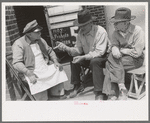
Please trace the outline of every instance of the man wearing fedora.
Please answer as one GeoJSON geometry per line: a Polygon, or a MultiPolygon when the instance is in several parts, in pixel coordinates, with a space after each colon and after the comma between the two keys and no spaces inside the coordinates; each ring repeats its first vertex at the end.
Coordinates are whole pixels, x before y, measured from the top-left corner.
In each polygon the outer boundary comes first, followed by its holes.
{"type": "Polygon", "coordinates": [[[61,64],[58,63],[56,55],[52,48],[48,46],[45,40],[41,37],[41,33],[42,27],[39,26],[36,20],[33,20],[26,25],[23,31],[24,36],[23,36],[15,41],[12,47],[13,55],[13,65],[16,70],[24,75],[28,83],[30,90],[31,94],[35,97],[36,100],[48,100],[48,91],[47,91],[50,87],[51,91],[50,90],[51,94],[57,93],[56,97],[65,97],[64,95],[64,91],[63,82],[68,80],[61,64]],[[52,60],[53,64],[49,61],[52,60]]]}
{"type": "Polygon", "coordinates": [[[118,8],[115,13],[115,17],[114,15],[110,20],[114,25],[115,30],[112,35],[111,46],[111,52],[108,57],[108,61],[106,63],[106,75],[104,81],[103,93],[104,93],[110,96],[109,97],[108,99],[116,100],[118,97],[118,100],[126,100],[127,98],[127,90],[125,86],[125,71],[141,67],[143,63],[144,57],[143,51],[145,46],[144,39],[144,33],[141,27],[132,24],[129,22],[137,17],[135,16],[131,16],[131,10],[127,8],[121,7],[123,8],[118,8]],[[118,95],[117,93],[118,91],[118,95]]]}
{"type": "Polygon", "coordinates": [[[64,51],[69,52],[67,53],[74,57],[73,60],[71,67],[71,84],[75,85],[73,90],[70,94],[70,97],[75,97],[79,91],[80,92],[83,89],[80,82],[82,81],[80,79],[81,65],[86,67],[90,66],[92,73],[93,82],[94,86],[95,100],[103,100],[105,96],[102,92],[103,83],[104,79],[103,68],[105,67],[105,63],[107,59],[107,53],[106,53],[108,41],[109,40],[108,37],[106,30],[102,27],[98,25],[93,25],[93,20],[95,20],[97,18],[92,16],[91,15],[89,11],[90,10],[85,9],[78,12],[78,19],[74,21],[74,25],[79,27],[80,29],[77,36],[77,39],[75,47],[69,47],[64,44],[60,42],[58,44],[56,47],[57,48],[64,51]]]}

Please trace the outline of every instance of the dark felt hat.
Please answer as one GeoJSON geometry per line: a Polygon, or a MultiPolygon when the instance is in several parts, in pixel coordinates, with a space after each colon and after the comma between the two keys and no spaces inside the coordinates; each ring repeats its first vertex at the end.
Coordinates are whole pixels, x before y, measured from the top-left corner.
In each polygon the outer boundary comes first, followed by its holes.
{"type": "Polygon", "coordinates": [[[123,7],[122,8],[118,8],[115,13],[115,17],[114,15],[110,20],[110,22],[114,23],[118,22],[127,21],[133,20],[137,17],[133,15],[131,15],[131,10],[127,8],[123,7]]]}
{"type": "Polygon", "coordinates": [[[85,25],[90,22],[97,19],[96,18],[96,17],[91,15],[89,10],[86,9],[79,11],[77,16],[79,17],[74,21],[74,26],[81,26],[85,25]]]}

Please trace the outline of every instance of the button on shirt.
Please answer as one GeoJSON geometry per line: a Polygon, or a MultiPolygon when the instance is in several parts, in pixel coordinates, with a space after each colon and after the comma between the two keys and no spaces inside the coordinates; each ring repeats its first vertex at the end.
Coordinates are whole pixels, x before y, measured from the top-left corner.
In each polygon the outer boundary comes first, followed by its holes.
{"type": "MultiPolygon", "coordinates": [[[[81,54],[85,53],[86,60],[89,60],[96,57],[101,57],[106,52],[108,40],[109,40],[108,37],[107,33],[103,27],[97,25],[93,25],[91,31],[89,33],[85,34],[80,30],[78,35],[77,38],[76,46],[78,49],[80,53],[81,54]]],[[[72,54],[74,51],[75,50],[72,50],[72,54]]]]}
{"type": "Polygon", "coordinates": [[[142,55],[143,50],[145,46],[144,32],[143,32],[142,28],[136,25],[136,26],[132,24],[131,23],[127,31],[125,32],[127,33],[123,33],[119,31],[114,31],[113,35],[112,36],[112,43],[111,41],[112,46],[115,46],[119,48],[120,50],[120,48],[124,48],[133,49],[135,52],[137,56],[138,57],[142,55]]]}

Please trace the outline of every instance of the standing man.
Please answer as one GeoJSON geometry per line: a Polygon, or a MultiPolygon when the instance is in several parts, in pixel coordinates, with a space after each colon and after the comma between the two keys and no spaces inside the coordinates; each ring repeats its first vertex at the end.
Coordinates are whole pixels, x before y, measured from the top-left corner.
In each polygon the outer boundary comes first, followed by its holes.
{"type": "Polygon", "coordinates": [[[13,65],[16,70],[21,73],[25,75],[27,82],[28,82],[31,93],[35,98],[37,100],[48,100],[48,94],[47,89],[51,88],[51,93],[55,92],[56,96],[62,95],[61,99],[62,98],[64,98],[64,89],[63,82],[67,80],[66,74],[64,73],[62,65],[58,63],[57,58],[54,51],[53,52],[52,48],[47,45],[46,41],[42,38],[41,37],[41,33],[42,27],[39,26],[36,20],[33,20],[26,25],[23,32],[24,36],[15,41],[12,47],[13,55],[13,65]],[[50,60],[52,60],[54,64],[50,64],[50,60]]]}
{"type": "Polygon", "coordinates": [[[136,16],[131,16],[131,10],[123,7],[124,8],[118,8],[115,13],[115,16],[112,17],[110,21],[114,24],[115,31],[114,31],[112,35],[111,48],[112,52],[109,55],[108,60],[106,63],[106,74],[104,82],[103,92],[107,94],[107,95],[111,95],[109,97],[109,99],[117,99],[117,96],[118,98],[118,100],[126,100],[127,98],[127,90],[125,86],[125,71],[141,67],[143,63],[144,57],[143,51],[145,46],[144,32],[143,32],[142,28],[136,25],[131,24],[130,21],[136,18],[136,16]],[[116,94],[116,92],[119,92],[119,97],[116,94]],[[117,89],[116,87],[117,84],[117,89]],[[118,89],[119,86],[119,91],[118,89]]]}
{"type": "Polygon", "coordinates": [[[95,100],[103,100],[104,96],[104,95],[102,92],[103,83],[104,79],[103,68],[105,67],[105,63],[107,59],[107,55],[106,53],[108,41],[109,40],[108,37],[106,30],[102,27],[97,25],[93,25],[93,20],[97,19],[91,15],[89,11],[89,10],[84,9],[84,10],[79,11],[77,20],[75,20],[74,25],[79,27],[80,28],[79,32],[77,36],[76,46],[74,47],[69,47],[64,44],[59,42],[57,47],[55,47],[61,50],[65,51],[72,56],[74,56],[73,60],[73,64],[71,66],[71,84],[75,85],[73,90],[70,94],[70,97],[75,97],[79,91],[83,88],[79,87],[81,86],[80,74],[81,70],[81,65],[86,67],[90,66],[90,68],[92,72],[93,82],[94,86],[95,100]]]}

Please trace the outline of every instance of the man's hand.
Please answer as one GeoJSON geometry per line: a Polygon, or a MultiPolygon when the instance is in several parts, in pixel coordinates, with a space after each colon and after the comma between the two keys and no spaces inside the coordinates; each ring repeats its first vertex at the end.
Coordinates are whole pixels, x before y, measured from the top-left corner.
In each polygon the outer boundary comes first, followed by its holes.
{"type": "Polygon", "coordinates": [[[131,50],[130,55],[131,56],[135,58],[139,57],[136,51],[135,50],[131,50]]]}
{"type": "Polygon", "coordinates": [[[37,81],[38,76],[32,72],[33,71],[28,70],[26,76],[27,74],[27,76],[32,84],[35,84],[37,81]]]}
{"type": "Polygon", "coordinates": [[[56,41],[57,46],[53,48],[55,49],[58,49],[64,51],[66,51],[67,47],[65,44],[57,41],[57,43],[56,41]]]}
{"type": "Polygon", "coordinates": [[[54,64],[57,69],[58,66],[60,72],[61,71],[63,70],[63,66],[59,63],[58,62],[54,63],[54,64]]]}
{"type": "Polygon", "coordinates": [[[123,54],[129,55],[129,54],[131,50],[132,49],[122,48],[121,47],[120,52],[123,54]]]}
{"type": "Polygon", "coordinates": [[[85,56],[84,55],[82,56],[77,56],[73,58],[73,62],[71,63],[78,63],[84,60],[85,60],[85,56]]]}
{"type": "Polygon", "coordinates": [[[135,58],[139,57],[138,56],[137,52],[133,49],[121,48],[120,52],[123,54],[129,55],[135,58]]]}
{"type": "Polygon", "coordinates": [[[112,53],[115,58],[120,59],[118,58],[122,57],[122,55],[119,50],[115,45],[113,48],[112,46],[112,53]]]}

